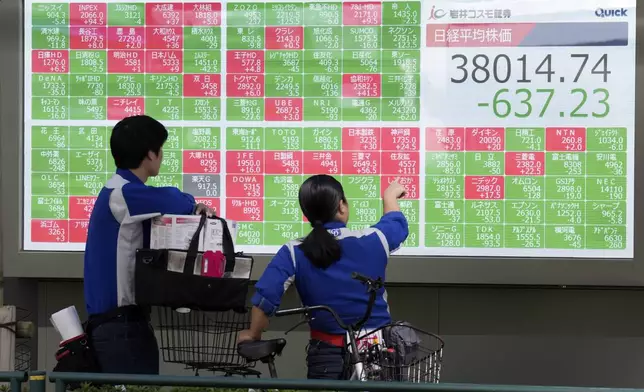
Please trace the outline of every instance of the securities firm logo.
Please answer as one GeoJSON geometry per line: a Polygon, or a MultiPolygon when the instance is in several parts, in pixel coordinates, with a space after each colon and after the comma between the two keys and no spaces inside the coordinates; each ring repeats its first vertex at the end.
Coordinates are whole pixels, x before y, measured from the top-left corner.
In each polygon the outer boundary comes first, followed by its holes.
{"type": "Polygon", "coordinates": [[[625,17],[629,16],[627,14],[628,10],[626,8],[612,9],[598,8],[595,12],[596,16],[601,18],[618,17],[625,17]]]}
{"type": "Polygon", "coordinates": [[[445,10],[441,9],[436,9],[436,6],[432,6],[428,20],[437,20],[442,18],[446,16],[447,14],[447,12],[445,10]]]}

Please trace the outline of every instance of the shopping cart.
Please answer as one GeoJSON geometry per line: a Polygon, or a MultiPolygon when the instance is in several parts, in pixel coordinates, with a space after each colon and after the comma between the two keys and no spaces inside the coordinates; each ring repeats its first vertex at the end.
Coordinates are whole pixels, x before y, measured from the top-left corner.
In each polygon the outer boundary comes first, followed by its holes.
{"type": "Polygon", "coordinates": [[[160,343],[160,348],[164,362],[182,364],[188,369],[194,370],[196,376],[203,370],[228,376],[238,375],[259,377],[262,373],[253,369],[255,364],[247,361],[237,353],[237,341],[238,331],[250,328],[250,308],[242,311],[206,312],[195,310],[182,309],[176,310],[165,307],[157,307],[157,311],[159,322],[158,328],[161,336],[160,343]]]}

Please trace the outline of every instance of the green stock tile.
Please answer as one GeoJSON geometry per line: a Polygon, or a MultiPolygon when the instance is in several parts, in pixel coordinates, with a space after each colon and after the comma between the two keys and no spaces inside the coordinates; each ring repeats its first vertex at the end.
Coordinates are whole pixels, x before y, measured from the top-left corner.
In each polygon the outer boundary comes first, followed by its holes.
{"type": "Polygon", "coordinates": [[[69,175],[65,173],[31,173],[31,187],[33,196],[39,196],[43,195],[50,196],[68,196],[69,179],[69,175]]]}
{"type": "Polygon", "coordinates": [[[611,250],[626,249],[627,234],[626,233],[626,226],[595,226],[586,228],[586,249],[598,249],[611,250]]]}
{"type": "Polygon", "coordinates": [[[397,97],[401,98],[418,97],[420,96],[420,74],[399,74],[395,75],[382,75],[382,97],[397,97]]]}
{"type": "Polygon", "coordinates": [[[221,27],[209,26],[184,26],[184,49],[220,50],[222,48],[221,37],[221,27]]]}
{"type": "Polygon", "coordinates": [[[304,27],[304,48],[307,50],[335,50],[342,49],[342,36],[343,34],[341,26],[316,26],[312,27],[304,27]]]}
{"type": "Polygon", "coordinates": [[[69,127],[61,126],[32,126],[31,141],[31,148],[57,149],[64,150],[70,145],[69,127]]]}
{"type": "Polygon", "coordinates": [[[77,74],[72,74],[70,77],[70,95],[73,97],[105,97],[107,94],[107,75],[77,74]]]}
{"type": "Polygon", "coordinates": [[[625,201],[588,201],[586,204],[586,223],[589,225],[626,225],[626,218],[627,206],[625,201]]]}
{"type": "MultiPolygon", "coordinates": [[[[302,77],[301,74],[304,70],[304,65],[303,61],[304,57],[304,51],[284,50],[280,51],[276,50],[270,50],[265,52],[265,73],[268,74],[287,74],[282,76],[302,77]]],[[[270,82],[267,75],[266,84],[267,88],[269,86],[270,82]]],[[[301,79],[297,79],[301,82],[301,79]]]]}
{"type": "Polygon", "coordinates": [[[183,119],[187,121],[219,121],[221,118],[221,98],[184,98],[183,103],[184,106],[183,119]]]}
{"type": "Polygon", "coordinates": [[[319,127],[309,127],[303,129],[303,149],[306,151],[341,151],[341,128],[319,127]]]}
{"type": "Polygon", "coordinates": [[[337,74],[343,72],[343,52],[340,50],[312,50],[308,51],[304,51],[304,73],[325,74],[337,74]]]}
{"type": "Polygon", "coordinates": [[[420,72],[420,50],[382,50],[382,72],[385,74],[412,74],[420,72]]]}
{"type": "Polygon", "coordinates": [[[279,74],[275,75],[271,74],[266,76],[265,89],[265,97],[303,97],[303,76],[300,74],[279,74]]]}
{"type": "Polygon", "coordinates": [[[57,26],[53,27],[32,27],[32,49],[50,49],[54,50],[69,49],[69,27],[62,27],[57,26]]]}
{"type": "Polygon", "coordinates": [[[365,223],[371,225],[376,223],[382,215],[382,201],[377,199],[356,199],[348,198],[352,222],[360,224],[365,223]]]}
{"type": "Polygon", "coordinates": [[[466,200],[465,205],[465,211],[466,221],[468,224],[473,223],[487,224],[492,225],[504,223],[504,201],[500,200],[466,200]]]}
{"type": "Polygon", "coordinates": [[[546,200],[583,201],[586,197],[586,181],[585,177],[565,177],[547,176],[546,181],[546,200]]]}
{"type": "Polygon", "coordinates": [[[586,199],[590,200],[607,201],[613,201],[626,200],[627,182],[627,177],[587,177],[586,188],[587,195],[586,199]]]}
{"type": "Polygon", "coordinates": [[[264,135],[264,130],[260,127],[228,127],[226,130],[226,150],[251,150],[255,151],[260,150],[265,150],[264,135]]]}
{"type": "Polygon", "coordinates": [[[585,226],[581,225],[546,225],[545,230],[545,247],[552,249],[584,249],[586,242],[586,233],[585,226]]]}
{"type": "MultiPolygon", "coordinates": [[[[265,189],[264,191],[266,199],[273,198],[279,199],[280,198],[296,200],[297,202],[299,189],[303,181],[302,175],[264,175],[265,189]]],[[[301,216],[296,219],[300,220],[301,216]]]]}
{"type": "MultiPolygon", "coordinates": [[[[532,225],[543,225],[545,222],[545,207],[546,203],[544,201],[526,200],[507,200],[504,202],[505,212],[505,223],[509,224],[532,225]]],[[[469,215],[467,215],[468,219],[469,222],[469,215]]]]}
{"type": "Polygon", "coordinates": [[[263,245],[283,245],[290,241],[295,240],[304,236],[303,229],[303,223],[298,222],[280,223],[268,222],[263,224],[264,230],[264,234],[263,245]]]}
{"type": "Polygon", "coordinates": [[[184,73],[190,74],[191,73],[201,74],[206,73],[221,73],[221,51],[217,50],[184,50],[184,57],[183,61],[184,69],[184,73]]]}
{"type": "Polygon", "coordinates": [[[524,201],[531,200],[543,200],[545,197],[545,178],[542,176],[505,176],[505,200],[520,200],[524,201]]]}
{"type": "Polygon", "coordinates": [[[465,224],[465,234],[464,232],[465,247],[478,248],[500,248],[504,247],[504,239],[505,237],[504,226],[500,224],[493,225],[485,224],[465,224]]]}
{"type": "Polygon", "coordinates": [[[177,74],[169,74],[165,75],[157,74],[145,74],[145,93],[146,97],[181,97],[183,89],[183,81],[181,75],[177,74]]]}
{"type": "Polygon", "coordinates": [[[37,120],[68,120],[70,115],[70,97],[32,97],[32,119],[37,120]]]}
{"type": "Polygon", "coordinates": [[[585,201],[565,201],[547,200],[545,203],[545,224],[554,224],[565,225],[584,224],[586,220],[585,201]]]}
{"type": "Polygon", "coordinates": [[[285,198],[266,198],[264,201],[264,222],[301,222],[302,214],[299,208],[298,200],[294,198],[285,198]]]}
{"type": "Polygon", "coordinates": [[[105,150],[70,150],[69,153],[70,158],[69,171],[72,173],[105,173],[108,165],[106,164],[107,158],[105,150]]]}
{"type": "Polygon", "coordinates": [[[341,97],[342,81],[342,75],[338,74],[337,75],[325,74],[304,74],[304,95],[308,97],[341,97]]]}
{"type": "Polygon", "coordinates": [[[425,224],[425,247],[443,247],[445,248],[464,247],[464,224],[425,224]]]}
{"type": "Polygon", "coordinates": [[[229,27],[227,29],[227,49],[229,50],[233,49],[246,50],[263,50],[265,45],[264,42],[265,32],[263,27],[229,27]]]}
{"type": "Polygon", "coordinates": [[[456,224],[464,222],[465,206],[463,200],[427,200],[425,203],[425,223],[456,224]]]}
{"type": "Polygon", "coordinates": [[[506,151],[528,152],[537,151],[544,151],[545,135],[545,128],[506,128],[505,133],[505,147],[506,151]]]}
{"type": "Polygon", "coordinates": [[[163,146],[164,151],[175,150],[182,150],[182,127],[167,127],[168,134],[168,138],[163,146]]]}
{"type": "Polygon", "coordinates": [[[70,120],[106,120],[107,116],[107,99],[104,97],[72,97],[70,101],[70,120]]]}
{"type": "Polygon", "coordinates": [[[404,50],[409,50],[420,49],[421,35],[421,30],[420,26],[384,26],[382,29],[382,45],[383,49],[404,50]]]}
{"type": "Polygon", "coordinates": [[[343,72],[350,74],[362,74],[366,73],[371,74],[377,74],[382,72],[381,50],[349,50],[345,45],[345,49],[343,53],[343,72]]]}
{"type": "Polygon", "coordinates": [[[545,244],[545,226],[541,225],[505,225],[505,248],[544,248],[545,244]]]}
{"type": "Polygon", "coordinates": [[[183,107],[183,102],[182,98],[179,97],[175,98],[145,98],[145,110],[148,115],[158,120],[166,120],[177,121],[182,119],[183,107]]]}
{"type": "Polygon", "coordinates": [[[263,223],[249,222],[238,222],[238,232],[236,244],[241,245],[263,245],[264,232],[263,223]]]}
{"type": "Polygon", "coordinates": [[[414,200],[400,199],[399,204],[401,211],[405,216],[409,224],[410,223],[420,223],[420,200],[414,200]]]}
{"type": "Polygon", "coordinates": [[[586,172],[586,153],[552,152],[548,152],[544,155],[546,156],[545,172],[546,176],[558,175],[575,176],[584,175],[586,172]]]}
{"type": "Polygon", "coordinates": [[[343,186],[346,196],[349,200],[354,199],[380,199],[380,176],[348,175],[343,175],[341,178],[341,182],[343,186]]]}
{"type": "Polygon", "coordinates": [[[69,4],[65,3],[32,3],[32,26],[67,26],[69,23],[69,4]]]}
{"type": "Polygon", "coordinates": [[[388,1],[383,3],[383,9],[382,13],[383,17],[383,25],[416,25],[421,23],[421,5],[420,1],[388,1]]]}
{"type": "Polygon", "coordinates": [[[426,152],[425,169],[427,175],[439,175],[464,176],[465,152],[426,152]]]}
{"type": "Polygon", "coordinates": [[[106,182],[108,178],[107,174],[103,173],[72,173],[70,176],[70,195],[79,196],[97,196],[106,182]]]}
{"type": "Polygon", "coordinates": [[[464,176],[454,176],[440,175],[438,176],[426,176],[425,181],[425,194],[426,199],[464,199],[464,176]]]}
{"type": "Polygon", "coordinates": [[[38,196],[40,197],[33,197],[31,201],[31,218],[36,219],[68,219],[69,215],[69,197],[63,197],[38,196]]]}
{"type": "Polygon", "coordinates": [[[465,152],[465,175],[503,175],[505,166],[504,161],[504,152],[465,152]]]}
{"type": "Polygon", "coordinates": [[[70,76],[66,74],[32,74],[32,96],[49,97],[67,97],[70,93],[70,76]]]}
{"type": "Polygon", "coordinates": [[[65,149],[32,149],[31,160],[31,168],[32,172],[59,173],[67,173],[69,170],[69,152],[65,149]]]}
{"type": "Polygon", "coordinates": [[[182,173],[182,155],[181,151],[164,151],[163,159],[161,167],[160,172],[166,174],[178,174],[182,173]]]}
{"type": "Polygon", "coordinates": [[[159,187],[174,187],[182,189],[182,183],[183,175],[181,174],[162,173],[157,176],[152,177],[148,180],[148,184],[152,186],[159,187]]]}
{"type": "Polygon", "coordinates": [[[113,26],[141,26],[145,24],[145,3],[108,3],[108,25],[113,26]]]}
{"type": "Polygon", "coordinates": [[[221,148],[220,139],[220,127],[183,127],[183,148],[187,150],[199,150],[203,149],[210,150],[217,150],[221,148]]]}
{"type": "Polygon", "coordinates": [[[342,2],[309,2],[304,4],[304,22],[307,26],[311,25],[316,26],[327,26],[342,25],[342,2]]]}
{"type": "Polygon", "coordinates": [[[108,139],[107,137],[108,133],[106,127],[102,126],[72,126],[70,129],[70,148],[75,149],[90,149],[106,151],[109,147],[108,139]]]}
{"type": "Polygon", "coordinates": [[[259,2],[231,2],[227,3],[226,22],[228,26],[263,26],[265,23],[266,4],[259,2]]]}
{"type": "Polygon", "coordinates": [[[279,151],[286,150],[303,150],[303,137],[302,128],[294,128],[288,127],[276,128],[273,127],[265,129],[265,150],[275,150],[279,151]]]}
{"type": "Polygon", "coordinates": [[[265,4],[265,24],[268,26],[301,26],[303,23],[303,6],[302,2],[297,3],[293,2],[287,2],[285,3],[269,3],[265,4]]]}
{"type": "Polygon", "coordinates": [[[309,121],[340,121],[341,119],[343,99],[339,98],[304,98],[303,103],[304,120],[309,121]]]}
{"type": "Polygon", "coordinates": [[[420,120],[420,98],[382,98],[382,120],[385,121],[407,122],[420,120]]]}
{"type": "Polygon", "coordinates": [[[409,224],[409,233],[407,239],[403,242],[402,246],[406,248],[412,248],[421,247],[420,242],[419,225],[417,224],[409,224]]]}
{"type": "Polygon", "coordinates": [[[586,151],[590,152],[595,151],[611,152],[626,151],[627,149],[627,128],[611,127],[606,128],[587,128],[586,145],[586,151]]]}
{"type": "Polygon", "coordinates": [[[347,121],[379,121],[381,116],[381,98],[342,98],[342,120],[347,121]]]}
{"type": "Polygon", "coordinates": [[[382,49],[382,44],[381,40],[382,34],[382,27],[378,26],[343,26],[343,48],[346,49],[373,50],[378,49],[382,49]]]}
{"type": "Polygon", "coordinates": [[[139,97],[144,95],[145,79],[145,75],[141,74],[108,74],[108,95],[114,97],[139,97]]]}
{"type": "Polygon", "coordinates": [[[226,119],[229,121],[263,121],[264,117],[264,100],[261,98],[227,98],[226,107],[226,119]]]}
{"type": "Polygon", "coordinates": [[[627,176],[627,154],[624,152],[590,152],[586,153],[587,159],[586,175],[612,176],[627,176]]]}
{"type": "Polygon", "coordinates": [[[107,71],[107,51],[76,50],[70,50],[70,74],[105,74],[107,71]]]}

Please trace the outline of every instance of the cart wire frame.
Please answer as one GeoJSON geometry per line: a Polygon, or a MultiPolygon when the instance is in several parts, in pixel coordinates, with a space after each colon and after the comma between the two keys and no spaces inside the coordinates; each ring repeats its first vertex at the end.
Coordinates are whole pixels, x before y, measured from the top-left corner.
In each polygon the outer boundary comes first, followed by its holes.
{"type": "Polygon", "coordinates": [[[241,311],[206,312],[197,310],[187,310],[179,311],[166,307],[157,307],[157,311],[161,340],[160,348],[164,362],[183,364],[186,369],[194,370],[197,376],[200,370],[222,373],[226,376],[238,375],[259,377],[262,373],[253,369],[255,362],[249,363],[237,353],[237,340],[239,331],[250,328],[250,309],[246,308],[241,311]]]}
{"type": "MultiPolygon", "coordinates": [[[[439,336],[414,327],[406,323],[396,322],[382,327],[376,330],[365,333],[360,333],[357,340],[361,340],[380,331],[383,332],[384,342],[370,345],[359,351],[360,358],[363,362],[362,370],[363,374],[358,375],[358,379],[372,381],[385,381],[390,382],[397,381],[415,383],[439,383],[442,365],[444,342],[439,336]],[[414,339],[401,347],[388,339],[386,331],[394,326],[399,332],[407,328],[404,335],[414,339]]],[[[350,372],[353,370],[353,364],[351,364],[350,372]]]]}

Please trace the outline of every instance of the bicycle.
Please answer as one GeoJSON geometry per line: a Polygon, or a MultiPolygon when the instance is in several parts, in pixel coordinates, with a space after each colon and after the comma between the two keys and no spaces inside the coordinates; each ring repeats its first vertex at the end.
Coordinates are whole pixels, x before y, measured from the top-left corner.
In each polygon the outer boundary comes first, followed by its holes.
{"type": "MultiPolygon", "coordinates": [[[[371,315],[378,291],[384,286],[381,278],[374,280],[358,273],[353,273],[352,278],[365,284],[370,298],[363,318],[354,324],[345,324],[333,308],[323,305],[296,308],[277,311],[275,317],[283,317],[297,315],[304,315],[305,319],[285,333],[287,334],[302,324],[311,321],[311,313],[315,311],[324,311],[330,313],[341,328],[346,331],[350,358],[349,366],[353,368],[349,380],[365,381],[369,380],[388,381],[428,382],[437,383],[440,377],[444,341],[438,336],[415,328],[406,323],[392,323],[372,331],[361,332],[371,315]],[[410,347],[402,347],[387,343],[383,335],[393,336],[392,340],[402,340],[402,329],[406,329],[406,335],[413,335],[416,339],[410,343],[410,347]],[[423,347],[419,334],[428,336],[438,344],[436,348],[423,347]]],[[[286,338],[277,339],[243,342],[238,345],[238,354],[250,362],[261,362],[267,364],[271,378],[278,378],[274,361],[275,357],[281,354],[286,345],[286,338]]]]}

